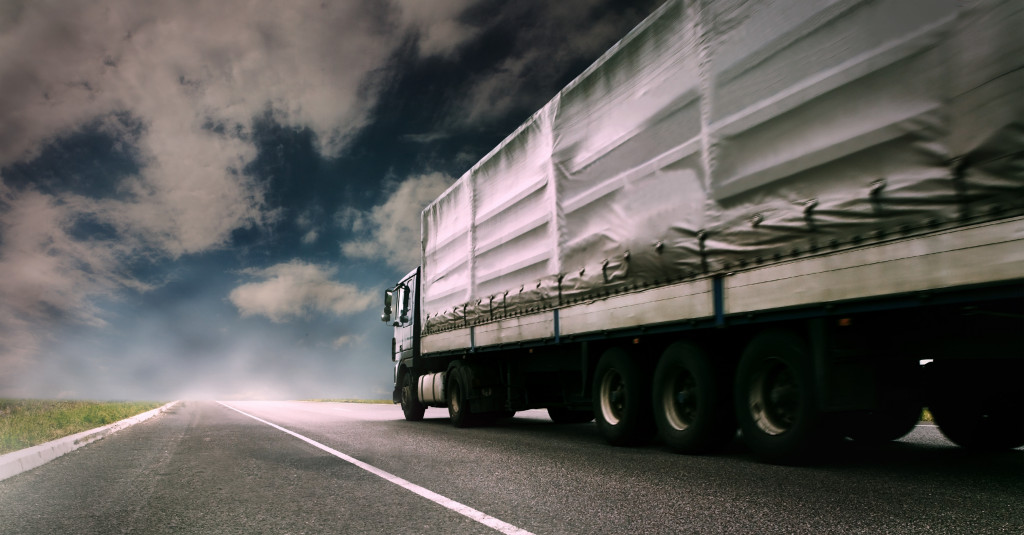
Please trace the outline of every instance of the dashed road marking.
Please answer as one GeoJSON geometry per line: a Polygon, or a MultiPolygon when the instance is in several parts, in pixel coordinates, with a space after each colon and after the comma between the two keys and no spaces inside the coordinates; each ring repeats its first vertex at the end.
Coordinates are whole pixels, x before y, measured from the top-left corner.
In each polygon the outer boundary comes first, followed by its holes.
{"type": "Polygon", "coordinates": [[[238,409],[218,400],[220,405],[293,436],[317,448],[367,471],[451,510],[507,535],[534,535],[530,532],[522,529],[470,507],[455,501],[368,464],[302,435],[238,409]]]}

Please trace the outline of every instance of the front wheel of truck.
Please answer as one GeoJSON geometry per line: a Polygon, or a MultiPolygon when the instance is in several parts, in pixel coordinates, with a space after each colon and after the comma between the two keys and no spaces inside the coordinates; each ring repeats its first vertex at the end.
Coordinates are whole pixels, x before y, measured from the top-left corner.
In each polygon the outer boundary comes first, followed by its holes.
{"type": "Polygon", "coordinates": [[[411,373],[406,373],[403,379],[401,397],[401,405],[406,421],[422,421],[427,407],[418,400],[416,390],[416,380],[411,373]]]}
{"type": "Polygon", "coordinates": [[[458,428],[470,427],[475,423],[463,391],[462,381],[458,378],[458,373],[449,373],[449,378],[446,386],[447,392],[447,403],[449,411],[450,420],[453,425],[458,428]]]}

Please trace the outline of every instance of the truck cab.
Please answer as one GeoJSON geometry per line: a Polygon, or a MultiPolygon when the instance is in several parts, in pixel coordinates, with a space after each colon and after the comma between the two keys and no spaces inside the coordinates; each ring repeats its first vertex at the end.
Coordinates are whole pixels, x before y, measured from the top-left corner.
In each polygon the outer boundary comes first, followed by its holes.
{"type": "Polygon", "coordinates": [[[402,376],[402,368],[412,368],[414,358],[419,352],[419,308],[418,304],[419,282],[419,267],[401,279],[396,285],[385,290],[384,295],[384,309],[381,317],[382,321],[391,325],[394,329],[391,344],[391,357],[396,366],[394,375],[395,385],[393,396],[396,403],[401,402],[402,376]]]}

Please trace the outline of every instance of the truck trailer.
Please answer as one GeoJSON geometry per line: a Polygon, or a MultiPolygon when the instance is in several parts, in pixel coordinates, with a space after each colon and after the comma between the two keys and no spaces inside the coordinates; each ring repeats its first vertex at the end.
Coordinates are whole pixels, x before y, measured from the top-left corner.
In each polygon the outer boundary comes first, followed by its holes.
{"type": "Polygon", "coordinates": [[[889,441],[909,433],[926,405],[942,432],[957,445],[986,451],[1024,446],[1024,5],[1013,0],[775,0],[669,0],[596,61],[421,212],[421,264],[385,292],[383,320],[393,326],[394,398],[410,421],[422,420],[426,407],[446,407],[456,428],[479,424],[544,407],[555,422],[591,422],[611,445],[639,444],[658,434],[667,446],[682,453],[712,453],[737,436],[763,461],[793,463],[832,440],[889,441]]]}

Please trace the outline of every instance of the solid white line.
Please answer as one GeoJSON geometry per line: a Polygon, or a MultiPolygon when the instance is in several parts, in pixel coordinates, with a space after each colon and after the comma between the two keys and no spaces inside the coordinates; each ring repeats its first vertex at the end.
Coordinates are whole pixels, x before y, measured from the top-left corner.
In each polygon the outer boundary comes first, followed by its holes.
{"type": "Polygon", "coordinates": [[[285,428],[242,411],[223,402],[217,401],[222,405],[241,414],[279,430],[295,437],[317,448],[367,471],[451,510],[507,535],[534,535],[530,532],[522,529],[455,501],[389,473],[285,428]]]}

